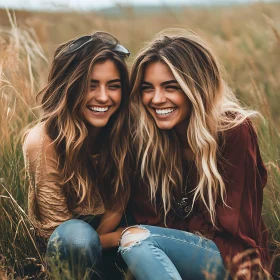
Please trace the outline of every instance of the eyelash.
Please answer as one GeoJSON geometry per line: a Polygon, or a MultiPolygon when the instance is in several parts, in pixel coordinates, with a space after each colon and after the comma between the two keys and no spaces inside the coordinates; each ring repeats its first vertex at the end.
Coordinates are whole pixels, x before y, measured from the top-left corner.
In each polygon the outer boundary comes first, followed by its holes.
{"type": "MultiPolygon", "coordinates": [[[[181,88],[177,86],[166,86],[165,89],[180,90],[181,88]]],[[[153,87],[147,86],[142,86],[141,89],[141,91],[149,90],[153,89],[153,87]]]]}
{"type": "Polygon", "coordinates": [[[115,84],[117,85],[110,85],[109,88],[117,89],[121,88],[121,85],[119,84],[115,84]]]}
{"type": "MultiPolygon", "coordinates": [[[[112,84],[113,85],[109,85],[109,89],[120,89],[121,87],[121,85],[117,84],[116,85],[112,84]]],[[[98,86],[94,85],[91,85],[90,88],[92,89],[94,89],[98,86]]]]}
{"type": "Polygon", "coordinates": [[[169,89],[180,90],[181,88],[177,86],[168,86],[166,87],[165,88],[165,89],[169,89]]]}
{"type": "Polygon", "coordinates": [[[141,89],[141,91],[152,89],[152,87],[146,86],[142,86],[141,89]]]}

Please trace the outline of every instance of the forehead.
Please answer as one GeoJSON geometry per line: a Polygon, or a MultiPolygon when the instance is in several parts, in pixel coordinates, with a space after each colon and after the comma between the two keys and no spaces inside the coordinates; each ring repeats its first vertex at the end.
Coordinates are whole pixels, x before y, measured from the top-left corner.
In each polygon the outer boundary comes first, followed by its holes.
{"type": "Polygon", "coordinates": [[[93,66],[90,74],[90,78],[93,79],[100,80],[98,79],[106,78],[115,79],[120,78],[120,73],[116,65],[113,61],[108,59],[108,60],[96,62],[93,66]]]}
{"type": "Polygon", "coordinates": [[[175,80],[175,78],[170,69],[166,64],[160,61],[156,61],[156,62],[149,63],[145,68],[143,77],[144,81],[157,80],[175,80]]]}

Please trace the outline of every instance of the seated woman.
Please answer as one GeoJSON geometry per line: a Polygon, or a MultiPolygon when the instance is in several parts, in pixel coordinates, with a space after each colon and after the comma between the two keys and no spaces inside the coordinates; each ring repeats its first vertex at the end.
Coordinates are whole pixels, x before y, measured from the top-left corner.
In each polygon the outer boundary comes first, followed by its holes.
{"type": "Polygon", "coordinates": [[[89,36],[84,36],[60,45],[56,51],[50,70],[47,85],[39,93],[43,113],[38,124],[28,131],[23,148],[30,186],[29,191],[29,214],[37,234],[47,242],[47,262],[51,266],[58,256],[60,264],[63,260],[70,272],[72,279],[82,279],[86,273],[89,278],[99,279],[103,277],[102,247],[106,248],[117,247],[119,233],[114,232],[120,221],[129,193],[127,169],[128,129],[127,119],[128,111],[128,72],[124,61],[130,52],[120,44],[116,38],[106,32],[97,32],[89,36]]]}
{"type": "Polygon", "coordinates": [[[137,280],[190,279],[264,279],[269,278],[269,261],[266,229],[261,216],[263,192],[267,179],[267,173],[261,158],[255,131],[249,118],[259,114],[242,107],[223,79],[216,59],[208,45],[197,36],[183,31],[179,34],[162,33],[137,55],[132,68],[131,79],[131,110],[133,118],[132,129],[137,166],[129,207],[137,223],[143,225],[127,228],[122,234],[119,250],[129,269],[137,280]]]}

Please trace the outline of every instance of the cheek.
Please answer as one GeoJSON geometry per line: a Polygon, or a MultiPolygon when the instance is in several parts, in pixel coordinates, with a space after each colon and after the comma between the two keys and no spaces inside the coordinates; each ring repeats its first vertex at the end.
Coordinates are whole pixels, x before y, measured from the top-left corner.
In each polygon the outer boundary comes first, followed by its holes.
{"type": "Polygon", "coordinates": [[[120,90],[118,91],[117,91],[111,94],[111,99],[112,99],[116,106],[120,106],[122,99],[122,91],[120,90]]]}
{"type": "Polygon", "coordinates": [[[183,95],[178,96],[177,104],[182,104],[180,105],[184,108],[184,112],[186,113],[190,113],[191,107],[191,103],[187,96],[185,94],[181,94],[183,95]]]}
{"type": "Polygon", "coordinates": [[[146,94],[142,94],[141,99],[142,102],[144,106],[147,106],[148,105],[150,100],[149,101],[149,96],[146,94]]]}
{"type": "Polygon", "coordinates": [[[84,104],[88,101],[86,100],[90,100],[92,98],[93,92],[92,94],[91,90],[89,90],[85,92],[82,98],[82,101],[84,104]]]}
{"type": "Polygon", "coordinates": [[[90,91],[87,92],[83,95],[80,107],[81,107],[80,109],[83,114],[84,114],[84,110],[86,109],[86,106],[89,101],[92,97],[90,91]]]}

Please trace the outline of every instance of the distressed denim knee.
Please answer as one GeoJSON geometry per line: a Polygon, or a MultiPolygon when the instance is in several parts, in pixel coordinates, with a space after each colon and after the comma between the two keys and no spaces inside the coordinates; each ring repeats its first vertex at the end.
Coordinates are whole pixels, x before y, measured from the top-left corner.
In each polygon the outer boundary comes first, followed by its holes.
{"type": "Polygon", "coordinates": [[[102,257],[102,249],[99,237],[95,230],[90,225],[83,221],[77,219],[73,219],[60,224],[52,234],[48,242],[46,256],[47,262],[51,270],[51,274],[59,273],[59,275],[64,274],[63,270],[68,270],[74,279],[83,279],[80,277],[85,277],[85,279],[102,279],[102,272],[103,268],[102,257]],[[59,267],[59,271],[55,271],[59,267]]]}
{"type": "Polygon", "coordinates": [[[190,279],[194,280],[217,279],[229,279],[219,251],[214,242],[205,238],[199,236],[195,234],[173,229],[158,227],[148,225],[134,226],[124,231],[120,240],[120,245],[119,250],[130,271],[137,280],[174,280],[190,279]]]}
{"type": "Polygon", "coordinates": [[[182,279],[174,267],[170,267],[169,263],[164,256],[164,254],[161,249],[157,247],[157,243],[155,237],[159,236],[154,234],[150,230],[148,226],[141,226],[138,225],[127,228],[122,234],[120,240],[119,252],[121,253],[123,259],[127,265],[129,271],[133,274],[136,279],[143,280],[169,280],[171,279],[182,280],[182,279]],[[159,270],[158,268],[162,269],[158,276],[154,272],[159,270]],[[152,276],[150,275],[152,271],[152,276]]]}
{"type": "Polygon", "coordinates": [[[137,225],[135,226],[133,226],[129,227],[122,232],[119,244],[119,253],[120,251],[122,255],[123,254],[130,250],[130,249],[136,245],[142,244],[141,243],[142,241],[147,239],[148,237],[149,239],[150,234],[149,230],[141,226],[137,225]]]}

